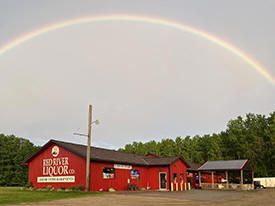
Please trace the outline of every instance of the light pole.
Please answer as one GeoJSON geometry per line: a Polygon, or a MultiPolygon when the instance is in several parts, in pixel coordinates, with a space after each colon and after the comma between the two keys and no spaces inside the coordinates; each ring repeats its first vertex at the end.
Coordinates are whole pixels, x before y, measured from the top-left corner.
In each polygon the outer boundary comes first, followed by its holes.
{"type": "Polygon", "coordinates": [[[94,123],[98,125],[99,124],[99,120],[96,120],[92,122],[92,105],[89,105],[89,109],[88,126],[88,135],[79,133],[72,133],[75,135],[83,136],[87,136],[88,138],[87,144],[86,161],[86,184],[85,191],[88,192],[90,188],[90,156],[91,138],[91,132],[92,124],[94,123]]]}
{"type": "Polygon", "coordinates": [[[85,191],[88,192],[90,188],[90,154],[91,138],[91,132],[92,116],[92,105],[89,105],[89,110],[88,131],[88,140],[87,145],[86,162],[86,184],[85,191]]]}

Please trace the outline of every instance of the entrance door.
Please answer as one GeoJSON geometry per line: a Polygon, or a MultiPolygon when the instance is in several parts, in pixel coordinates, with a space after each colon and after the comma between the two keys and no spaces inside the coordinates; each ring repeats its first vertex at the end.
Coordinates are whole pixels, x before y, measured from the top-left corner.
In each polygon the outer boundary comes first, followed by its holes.
{"type": "Polygon", "coordinates": [[[166,172],[160,172],[159,175],[159,186],[160,190],[166,190],[167,188],[167,181],[166,172]]]}

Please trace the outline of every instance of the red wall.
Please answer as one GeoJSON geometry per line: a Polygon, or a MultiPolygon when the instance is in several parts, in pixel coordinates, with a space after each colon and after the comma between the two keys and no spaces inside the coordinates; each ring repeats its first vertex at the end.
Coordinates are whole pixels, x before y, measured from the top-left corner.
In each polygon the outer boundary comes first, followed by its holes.
{"type": "Polygon", "coordinates": [[[102,190],[105,191],[109,188],[112,187],[116,190],[127,190],[128,179],[130,180],[130,184],[137,184],[138,187],[142,187],[146,188],[147,186],[147,180],[148,168],[143,166],[136,166],[132,165],[132,169],[137,170],[139,170],[140,174],[140,179],[136,179],[136,180],[131,179],[130,169],[123,169],[115,168],[115,178],[113,179],[103,179],[103,168],[105,167],[114,168],[114,163],[108,163],[92,162],[91,165],[91,177],[90,182],[91,188],[89,188],[93,191],[98,191],[102,190]]]}
{"type": "Polygon", "coordinates": [[[160,187],[159,182],[159,173],[162,172],[166,172],[167,179],[167,183],[166,187],[169,191],[169,186],[168,181],[169,181],[168,177],[169,173],[168,170],[168,166],[153,166],[155,167],[150,167],[148,171],[148,178],[149,186],[151,190],[159,190],[160,187]]]}
{"type": "MultiPolygon", "coordinates": [[[[59,154],[57,157],[53,157],[52,152],[52,147],[56,145],[52,145],[44,151],[29,163],[29,181],[32,182],[33,186],[39,188],[46,187],[49,185],[53,186],[54,188],[65,187],[67,188],[72,185],[74,186],[81,185],[85,186],[86,161],[82,158],[60,147],[59,148],[59,154]],[[73,183],[38,183],[37,181],[37,177],[47,177],[51,175],[43,175],[43,164],[43,160],[48,159],[53,159],[51,160],[58,158],[60,159],[63,158],[68,158],[68,163],[67,168],[68,174],[64,174],[60,175],[59,174],[55,175],[54,174],[51,176],[75,176],[75,182],[73,183]]],[[[45,167],[44,171],[46,171],[45,167]]]]}
{"type": "MultiPolygon", "coordinates": [[[[202,173],[201,177],[202,175],[202,183],[212,183],[212,174],[210,173],[202,173]]],[[[215,175],[214,173],[214,183],[220,182],[219,181],[220,178],[221,180],[221,176],[219,175],[215,175]]]]}
{"type": "Polygon", "coordinates": [[[177,182],[178,184],[178,188],[180,191],[180,185],[181,181],[180,174],[184,174],[183,185],[183,190],[184,188],[184,183],[186,183],[187,174],[186,171],[187,167],[185,163],[180,159],[177,160],[177,161],[170,165],[170,179],[172,184],[173,182],[173,188],[175,191],[176,185],[177,182]],[[173,174],[177,174],[177,179],[178,180],[174,181],[173,176],[173,174]]]}
{"type": "MultiPolygon", "coordinates": [[[[201,175],[201,179],[202,183],[212,183],[212,174],[210,173],[202,173],[201,175]]],[[[188,182],[190,182],[191,180],[192,177],[192,187],[193,188],[195,188],[196,184],[196,176],[198,176],[198,174],[199,173],[195,172],[194,171],[193,176],[191,177],[189,177],[188,182]]],[[[220,182],[221,176],[222,175],[218,175],[214,174],[214,183],[220,182]]]]}

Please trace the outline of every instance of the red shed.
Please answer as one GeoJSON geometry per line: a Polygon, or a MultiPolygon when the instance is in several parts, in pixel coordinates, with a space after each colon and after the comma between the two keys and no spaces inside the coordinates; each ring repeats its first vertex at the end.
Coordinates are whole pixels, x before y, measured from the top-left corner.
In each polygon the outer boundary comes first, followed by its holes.
{"type": "MultiPolygon", "coordinates": [[[[128,185],[138,185],[136,187],[154,190],[171,190],[171,188],[180,190],[185,185],[187,176],[186,170],[190,165],[180,157],[162,157],[151,155],[146,156],[138,155],[95,147],[91,147],[90,191],[105,191],[111,187],[117,190],[127,190],[128,185]]],[[[85,187],[86,169],[86,146],[82,145],[54,140],[50,140],[36,153],[24,162],[29,166],[29,181],[35,187],[39,188],[46,187],[50,185],[55,188],[82,185],[85,187]]]]}

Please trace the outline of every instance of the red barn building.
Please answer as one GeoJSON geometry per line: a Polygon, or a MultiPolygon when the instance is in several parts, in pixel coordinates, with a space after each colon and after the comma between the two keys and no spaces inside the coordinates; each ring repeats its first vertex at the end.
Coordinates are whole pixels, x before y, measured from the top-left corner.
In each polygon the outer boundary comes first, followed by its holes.
{"type": "MultiPolygon", "coordinates": [[[[176,188],[181,189],[181,185],[185,185],[187,178],[186,170],[190,165],[180,157],[160,157],[152,155],[145,156],[99,148],[91,147],[90,191],[105,191],[111,187],[117,190],[127,190],[129,185],[136,185],[140,188],[144,188],[154,190],[171,190],[171,186],[175,190],[176,188]]],[[[83,185],[85,188],[86,174],[86,146],[54,140],[50,140],[35,154],[25,161],[25,165],[29,165],[29,181],[35,187],[39,188],[46,187],[50,185],[55,188],[83,185]]]]}

